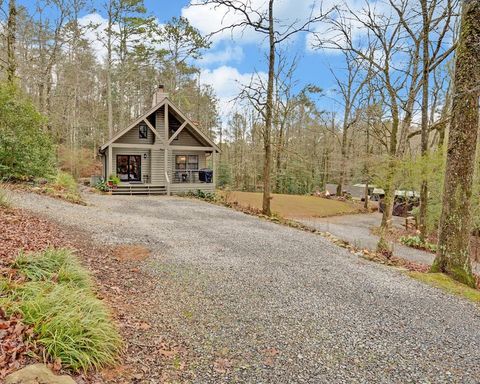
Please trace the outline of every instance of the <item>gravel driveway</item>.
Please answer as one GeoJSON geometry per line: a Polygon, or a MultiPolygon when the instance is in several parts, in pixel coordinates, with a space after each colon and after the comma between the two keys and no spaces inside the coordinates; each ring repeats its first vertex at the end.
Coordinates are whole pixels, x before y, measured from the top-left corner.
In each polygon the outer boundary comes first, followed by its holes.
{"type": "Polygon", "coordinates": [[[326,241],[320,236],[278,225],[220,207],[198,201],[169,197],[135,197],[87,195],[89,206],[83,207],[32,194],[16,194],[15,204],[88,232],[96,242],[111,244],[128,243],[143,244],[152,250],[153,256],[139,266],[157,283],[151,294],[157,298],[151,306],[150,319],[160,334],[179,338],[195,356],[179,380],[206,383],[480,383],[480,309],[473,304],[413,280],[399,271],[360,259],[326,241]]]}
{"type": "MultiPolygon", "coordinates": [[[[335,236],[352,244],[359,248],[375,250],[380,237],[372,233],[372,229],[379,226],[381,219],[381,213],[370,213],[368,214],[342,215],[331,217],[307,219],[303,218],[295,220],[321,231],[330,233],[335,236]]],[[[432,253],[410,247],[397,243],[391,243],[394,255],[414,262],[430,265],[433,263],[435,257],[432,253]]],[[[393,225],[400,228],[404,225],[404,218],[393,216],[393,225]]],[[[480,265],[477,263],[473,263],[472,268],[476,273],[480,273],[480,265]]]]}

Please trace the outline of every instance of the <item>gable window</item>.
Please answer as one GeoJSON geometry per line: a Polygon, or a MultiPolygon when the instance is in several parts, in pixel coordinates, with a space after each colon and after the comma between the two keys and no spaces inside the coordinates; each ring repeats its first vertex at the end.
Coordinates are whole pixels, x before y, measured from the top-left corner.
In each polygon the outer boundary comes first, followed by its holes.
{"type": "Polygon", "coordinates": [[[140,124],[139,127],[139,138],[142,139],[147,139],[148,137],[148,129],[147,125],[143,124],[140,124]]]}

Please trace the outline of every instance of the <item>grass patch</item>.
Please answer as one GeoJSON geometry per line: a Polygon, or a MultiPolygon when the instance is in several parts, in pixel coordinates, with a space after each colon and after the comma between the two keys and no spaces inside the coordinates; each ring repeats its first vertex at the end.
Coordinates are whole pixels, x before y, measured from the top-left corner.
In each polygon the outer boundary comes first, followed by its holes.
{"type": "MultiPolygon", "coordinates": [[[[327,199],[314,196],[277,194],[272,194],[271,207],[274,212],[282,217],[289,218],[325,217],[346,214],[353,214],[361,212],[363,210],[360,205],[353,202],[345,202],[331,199],[327,199]]],[[[262,193],[233,191],[231,192],[218,192],[225,198],[227,203],[237,202],[241,206],[246,208],[251,207],[258,209],[262,209],[262,193]]]]}
{"type": "Polygon", "coordinates": [[[71,174],[65,172],[59,171],[55,177],[53,181],[45,186],[44,191],[48,195],[66,200],[73,203],[80,204],[84,204],[84,203],[79,192],[77,183],[71,174]]]}
{"type": "Polygon", "coordinates": [[[64,249],[49,249],[40,253],[21,253],[16,259],[12,266],[31,281],[45,281],[49,280],[61,283],[71,283],[80,288],[91,288],[91,280],[89,274],[80,264],[76,258],[72,256],[71,251],[64,249]]]}
{"type": "Polygon", "coordinates": [[[82,205],[86,205],[85,201],[82,198],[79,191],[78,185],[73,176],[65,172],[59,171],[57,174],[48,178],[38,178],[31,181],[27,181],[15,180],[11,183],[4,183],[5,189],[26,191],[41,194],[60,199],[76,204],[82,205]]]}
{"type": "Polygon", "coordinates": [[[11,202],[9,197],[6,191],[2,189],[1,188],[2,187],[0,183],[0,207],[0,208],[7,209],[11,208],[11,202]]]}
{"type": "Polygon", "coordinates": [[[42,347],[51,362],[59,359],[64,367],[77,371],[81,370],[86,371],[92,368],[97,369],[114,364],[121,347],[121,339],[117,330],[113,324],[110,314],[105,305],[94,295],[90,276],[70,251],[62,249],[58,250],[51,249],[43,252],[19,256],[13,266],[26,281],[10,282],[0,284],[2,303],[10,313],[18,312],[22,315],[24,323],[33,327],[33,342],[42,347]]]}
{"type": "Polygon", "coordinates": [[[412,272],[408,272],[409,276],[428,284],[441,289],[452,294],[458,295],[463,297],[475,303],[480,304],[480,291],[458,282],[454,280],[448,276],[442,273],[430,273],[412,272]]]}

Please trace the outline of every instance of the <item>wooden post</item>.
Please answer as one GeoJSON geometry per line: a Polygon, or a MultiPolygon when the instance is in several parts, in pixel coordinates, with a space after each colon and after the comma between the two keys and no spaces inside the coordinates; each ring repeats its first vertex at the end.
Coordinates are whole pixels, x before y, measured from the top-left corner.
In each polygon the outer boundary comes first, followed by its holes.
{"type": "Polygon", "coordinates": [[[213,179],[214,189],[216,189],[217,185],[217,153],[215,149],[214,149],[212,153],[212,161],[213,175],[213,179]]]}
{"type": "Polygon", "coordinates": [[[169,152],[168,147],[165,147],[164,152],[164,157],[165,175],[165,179],[167,190],[167,196],[169,196],[171,195],[170,188],[171,181],[169,175],[169,152]]]}
{"type": "Polygon", "coordinates": [[[108,167],[107,178],[108,178],[112,175],[113,171],[113,154],[112,147],[110,144],[108,147],[108,167]]]}
{"type": "Polygon", "coordinates": [[[168,143],[169,139],[169,128],[168,109],[168,102],[165,102],[164,109],[164,119],[165,131],[164,136],[165,134],[165,142],[164,140],[165,145],[168,143]]]}
{"type": "Polygon", "coordinates": [[[153,165],[152,159],[153,155],[153,151],[151,148],[148,152],[149,160],[149,183],[152,184],[153,184],[153,171],[152,173],[153,165]]]}

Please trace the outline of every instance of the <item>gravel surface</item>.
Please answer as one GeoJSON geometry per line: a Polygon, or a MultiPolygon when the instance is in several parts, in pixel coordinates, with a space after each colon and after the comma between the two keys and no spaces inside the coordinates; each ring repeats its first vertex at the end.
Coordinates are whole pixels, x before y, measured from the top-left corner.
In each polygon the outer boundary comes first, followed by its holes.
{"type": "MultiPolygon", "coordinates": [[[[380,237],[371,233],[371,229],[379,226],[381,219],[381,213],[366,214],[344,215],[324,218],[300,219],[294,219],[304,224],[322,231],[327,232],[360,248],[375,250],[380,237]]],[[[392,243],[393,252],[395,256],[400,257],[415,262],[431,265],[434,260],[434,254],[397,243],[392,243]]],[[[399,217],[393,217],[393,225],[401,228],[404,223],[404,219],[399,217]]],[[[480,273],[480,266],[476,262],[473,266],[475,272],[480,273]]]]}
{"type": "Polygon", "coordinates": [[[216,383],[480,383],[480,309],[473,304],[413,280],[399,271],[360,259],[316,235],[271,223],[224,208],[197,201],[170,197],[137,197],[86,195],[89,206],[78,206],[32,194],[16,194],[15,204],[87,232],[100,244],[143,244],[153,252],[152,257],[141,264],[142,271],[157,283],[149,294],[152,301],[148,320],[162,337],[175,338],[190,351],[188,363],[177,362],[180,382],[216,383]]]}

